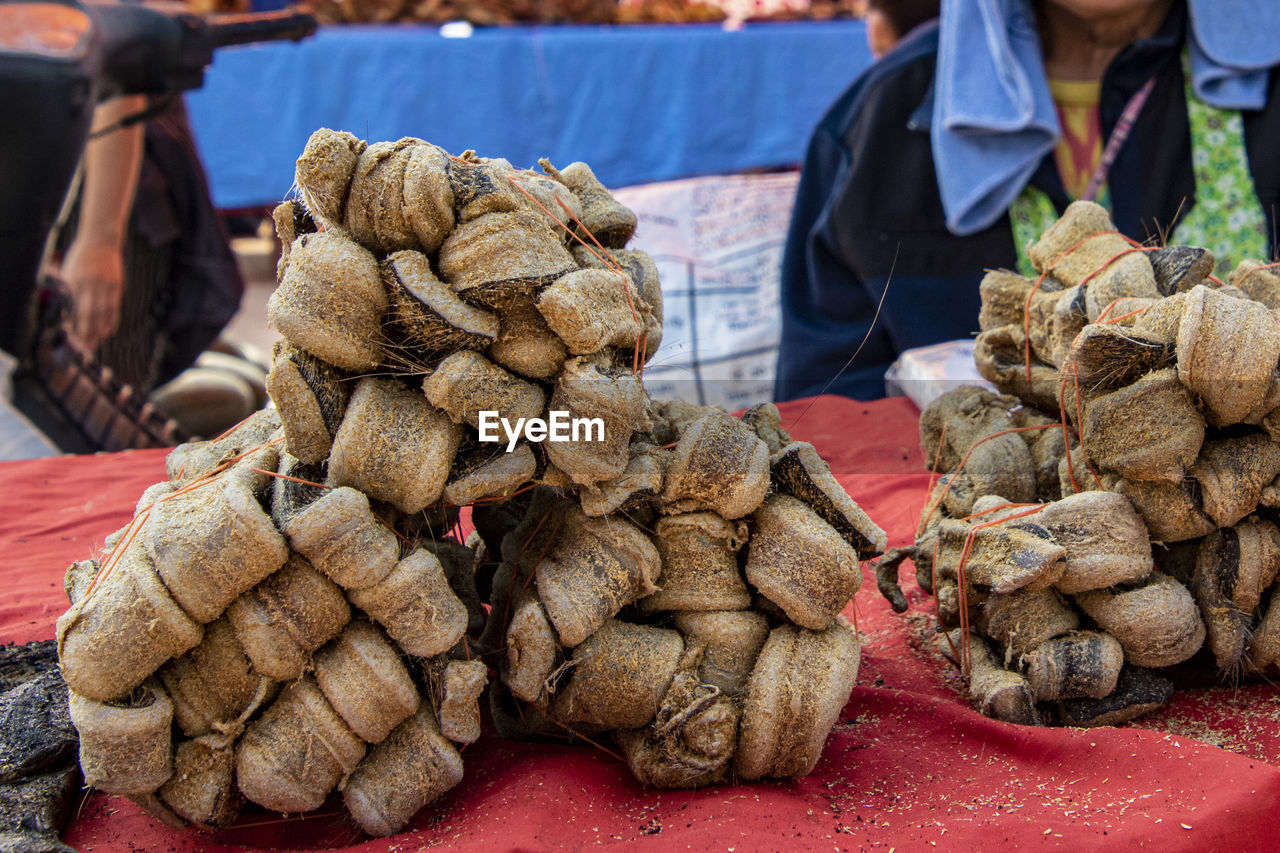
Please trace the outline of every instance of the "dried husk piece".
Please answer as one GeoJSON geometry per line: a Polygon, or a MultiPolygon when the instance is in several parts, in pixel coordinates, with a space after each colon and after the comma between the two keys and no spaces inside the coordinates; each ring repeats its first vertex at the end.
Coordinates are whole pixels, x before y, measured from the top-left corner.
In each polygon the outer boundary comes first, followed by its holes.
{"type": "Polygon", "coordinates": [[[167,808],[179,816],[204,829],[223,828],[234,822],[242,810],[244,798],[235,784],[234,769],[234,749],[230,746],[213,747],[199,740],[182,741],[175,749],[173,757],[173,774],[158,790],[158,796],[167,808]]]}
{"type": "Polygon", "coordinates": [[[1005,500],[1017,503],[1029,503],[1034,499],[1036,491],[1036,474],[1027,444],[1016,435],[1004,435],[983,444],[975,445],[964,465],[947,476],[949,487],[943,496],[943,506],[953,517],[967,517],[975,513],[975,503],[981,496],[995,494],[1006,496],[1005,500]]]}
{"type": "Polygon", "coordinates": [[[655,503],[662,490],[665,469],[669,456],[667,452],[647,442],[633,442],[630,447],[627,465],[622,474],[611,480],[583,488],[578,492],[582,510],[587,516],[596,517],[634,510],[645,504],[655,503]]]}
{"type": "Polygon", "coordinates": [[[418,251],[404,250],[390,255],[382,261],[380,268],[390,301],[387,318],[400,332],[407,342],[431,352],[450,352],[462,349],[483,350],[496,339],[500,321],[495,314],[467,304],[436,276],[426,255],[418,251]]]}
{"type": "Polygon", "coordinates": [[[713,513],[701,512],[664,517],[655,526],[657,552],[662,560],[658,591],[639,600],[640,610],[649,612],[663,610],[744,610],[751,605],[751,596],[739,568],[736,553],[747,540],[748,533],[744,522],[731,523],[713,513]]]}
{"type": "MultiPolygon", "coordinates": [[[[272,218],[280,250],[280,254],[277,261],[275,279],[278,284],[288,264],[289,248],[298,237],[304,234],[317,232],[319,228],[316,220],[304,202],[284,201],[272,210],[272,218]]],[[[343,202],[345,205],[345,185],[343,191],[343,202]]]]}
{"type": "MultiPolygon", "coordinates": [[[[605,254],[595,247],[576,245],[571,248],[574,259],[582,268],[612,268],[615,264],[625,271],[641,297],[641,304],[637,306],[642,322],[644,336],[641,342],[644,349],[642,361],[646,361],[656,354],[662,343],[664,310],[661,286],[658,268],[649,255],[641,250],[614,249],[605,254]]],[[[629,342],[624,348],[629,348],[635,342],[629,342]]]]}
{"type": "MultiPolygon", "coordinates": [[[[931,402],[921,414],[919,425],[921,447],[930,468],[941,471],[949,471],[957,467],[975,444],[988,442],[991,435],[1018,427],[1012,413],[1022,405],[1016,397],[995,394],[985,388],[974,385],[964,385],[948,391],[931,402]]],[[[1003,494],[1003,492],[984,492],[984,494],[1003,494]]]]}
{"type": "Polygon", "coordinates": [[[980,333],[974,343],[975,366],[981,375],[996,386],[1002,393],[1012,395],[1035,407],[1046,410],[1057,410],[1060,379],[1059,369],[1032,359],[1029,382],[1025,357],[1025,335],[1021,324],[1012,324],[980,333]]]}
{"type": "Polygon", "coordinates": [[[676,674],[652,724],[642,729],[616,732],[615,737],[633,774],[642,784],[671,788],[689,789],[726,781],[737,740],[737,729],[742,709],[713,686],[701,683],[691,672],[681,671],[676,674]]]}
{"type": "Polygon", "coordinates": [[[548,688],[548,680],[557,664],[560,650],[555,634],[540,602],[532,596],[523,596],[513,609],[506,635],[506,658],[502,678],[514,696],[526,702],[538,703],[543,700],[548,688]]]}
{"type": "Polygon", "coordinates": [[[1217,527],[1230,527],[1255,510],[1260,500],[1262,489],[1273,481],[1280,472],[1280,446],[1263,433],[1206,441],[1198,458],[1187,472],[1199,485],[1205,512],[1217,527]]]}
{"type": "Polygon", "coordinates": [[[390,572],[399,556],[399,545],[393,532],[373,515],[368,499],[362,491],[348,487],[339,487],[333,489],[289,520],[284,529],[290,544],[315,567],[344,589],[362,589],[378,583],[390,572]]]}
{"type": "Polygon", "coordinates": [[[637,222],[635,213],[617,201],[597,178],[587,163],[575,162],[558,171],[551,167],[548,161],[539,163],[549,175],[567,186],[581,202],[582,210],[576,234],[586,242],[593,244],[597,241],[606,248],[617,249],[624,247],[634,234],[637,222]]]}
{"type": "Polygon", "coordinates": [[[295,179],[307,207],[313,216],[327,227],[340,226],[343,221],[352,178],[359,158],[369,145],[348,132],[319,128],[309,137],[302,154],[296,161],[295,179]]]}
{"type": "Polygon", "coordinates": [[[791,442],[770,457],[770,474],[773,487],[778,492],[788,494],[804,502],[838,532],[857,552],[860,559],[869,559],[884,552],[887,546],[887,534],[853,501],[831,473],[830,468],[812,445],[806,442],[791,442]]]}
{"type": "Polygon", "coordinates": [[[599,630],[573,649],[569,681],[555,697],[551,714],[558,720],[569,723],[582,723],[607,729],[638,729],[653,720],[671,683],[684,650],[684,643],[678,631],[609,619],[599,630]]]}
{"type": "Polygon", "coordinates": [[[1124,496],[1141,516],[1152,541],[1170,543],[1203,537],[1217,528],[1214,522],[1206,515],[1197,495],[1193,493],[1187,480],[1173,484],[1121,479],[1110,479],[1103,482],[1108,489],[1124,496]]]}
{"type": "Polygon", "coordinates": [[[1169,343],[1175,343],[1183,312],[1188,296],[1186,292],[1180,292],[1155,302],[1135,318],[1133,330],[1148,339],[1169,343]]]}
{"type": "Polygon", "coordinates": [[[1158,289],[1162,296],[1169,296],[1175,293],[1186,291],[1206,280],[1213,272],[1215,264],[1214,255],[1206,249],[1187,246],[1163,246],[1147,253],[1147,257],[1152,266],[1158,289]]]}
{"type": "Polygon", "coordinates": [[[279,681],[292,681],[302,676],[310,662],[312,653],[338,634],[350,619],[350,609],[339,587],[299,554],[293,554],[281,569],[244,594],[228,607],[227,616],[241,645],[258,673],[279,681]]]}
{"type": "Polygon", "coordinates": [[[1081,697],[1103,698],[1114,690],[1123,662],[1123,650],[1119,642],[1109,634],[1091,631],[1079,631],[1063,637],[1048,640],[1023,657],[1021,663],[1036,700],[1040,701],[1081,697]]]}
{"type": "Polygon", "coordinates": [[[1275,542],[1271,535],[1264,534],[1250,523],[1216,531],[1200,541],[1191,587],[1206,627],[1206,644],[1213,653],[1217,667],[1224,672],[1235,672],[1243,661],[1254,620],[1253,613],[1261,597],[1262,582],[1275,573],[1275,542]]]}
{"type": "Polygon", "coordinates": [[[1222,426],[1241,422],[1265,397],[1280,354],[1280,328],[1271,312],[1261,304],[1224,295],[1200,285],[1188,292],[1177,336],[1177,370],[1179,380],[1200,398],[1210,423],[1222,426]]]}
{"type": "Polygon", "coordinates": [[[1227,276],[1227,284],[1237,288],[1248,298],[1262,304],[1270,311],[1280,310],[1280,276],[1275,265],[1255,260],[1244,260],[1227,276]]]}
{"type": "Polygon", "coordinates": [[[166,475],[179,487],[204,477],[250,450],[261,447],[271,441],[281,427],[280,414],[274,409],[267,408],[255,413],[243,423],[217,439],[183,444],[176,447],[165,457],[166,475]]]}
{"type": "Polygon", "coordinates": [[[368,743],[379,743],[396,726],[415,712],[419,705],[419,695],[408,672],[395,649],[371,622],[357,620],[350,623],[341,634],[317,653],[315,664],[315,680],[330,704],[353,731],[368,743]]]}
{"type": "Polygon", "coordinates": [[[355,239],[381,256],[402,249],[421,249],[428,252],[435,251],[454,227],[454,194],[449,180],[450,158],[442,149],[416,138],[403,138],[397,141],[374,143],[361,152],[352,176],[344,223],[355,239]]]}
{"type": "Polygon", "coordinates": [[[341,779],[354,771],[365,754],[366,744],[349,728],[310,678],[304,678],[289,685],[263,715],[248,726],[236,749],[236,771],[237,785],[246,798],[270,810],[285,813],[305,812],[318,808],[341,779]]]}
{"type": "Polygon", "coordinates": [[[501,308],[512,294],[530,294],[577,266],[545,216],[524,209],[512,212],[488,213],[459,224],[445,240],[438,255],[438,266],[442,277],[458,295],[470,302],[489,308],[501,308]]]}
{"type": "Polygon", "coordinates": [[[1058,704],[1059,719],[1063,725],[1083,727],[1118,726],[1136,719],[1159,708],[1171,698],[1174,688],[1172,681],[1146,669],[1128,665],[1122,668],[1114,690],[1102,699],[1082,698],[1064,700],[1058,704]]]}
{"type": "Polygon", "coordinates": [[[588,430],[588,440],[543,443],[549,461],[578,485],[589,485],[614,479],[624,472],[630,458],[630,443],[633,432],[649,429],[648,398],[639,379],[629,373],[612,372],[585,358],[573,358],[566,362],[556,384],[549,407],[553,411],[565,411],[570,419],[582,418],[599,419],[603,422],[603,440],[597,440],[596,429],[588,430]]]}
{"type": "MultiPolygon", "coordinates": [[[[703,417],[716,413],[724,414],[722,408],[714,406],[704,406],[677,399],[652,401],[652,413],[653,423],[652,436],[654,443],[662,445],[673,444],[695,423],[703,417]]],[[[747,424],[755,431],[755,422],[747,424]]]]}
{"type": "Polygon", "coordinates": [[[222,728],[222,724],[234,721],[252,703],[262,678],[253,668],[229,621],[224,617],[208,624],[200,644],[160,669],[157,675],[172,703],[174,720],[188,737],[196,737],[222,728]]]}
{"type": "Polygon", "coordinates": [[[830,627],[861,585],[862,575],[857,552],[829,525],[800,500],[786,495],[773,495],[751,516],[754,526],[746,564],[746,578],[765,596],[784,610],[789,618],[798,625],[820,631],[830,627]]]}
{"type": "Polygon", "coordinates": [[[439,709],[439,723],[442,736],[456,743],[474,743],[481,735],[481,725],[479,699],[487,683],[487,666],[480,660],[454,660],[446,664],[442,681],[442,696],[439,709]]]}
{"type": "Polygon", "coordinates": [[[1053,319],[1056,305],[1061,296],[1061,284],[1048,277],[1038,282],[1007,270],[989,270],[980,284],[981,309],[979,315],[979,329],[986,331],[1009,325],[1025,326],[1029,323],[1033,353],[1039,361],[1058,365],[1054,358],[1053,319]]]}
{"type": "Polygon", "coordinates": [[[1152,372],[1122,389],[1090,400],[1084,410],[1083,441],[1090,457],[1098,464],[1131,480],[1178,483],[1196,458],[1204,442],[1205,428],[1204,421],[1189,390],[1182,384],[1174,370],[1170,368],[1152,372]]]}
{"type": "Polygon", "coordinates": [[[1117,390],[1129,385],[1151,372],[1173,366],[1175,359],[1173,342],[1149,337],[1134,329],[1110,324],[1091,324],[1084,327],[1073,341],[1064,368],[1075,388],[1087,400],[1102,392],[1117,390]]]}
{"type": "MultiPolygon", "coordinates": [[[[965,580],[968,585],[988,588],[993,593],[1006,593],[1025,588],[1031,590],[1052,587],[1063,575],[1066,568],[1066,549],[1057,543],[1049,532],[1032,517],[976,529],[973,533],[971,546],[964,565],[965,580]]],[[[957,577],[966,540],[972,528],[964,522],[947,519],[938,526],[938,545],[934,566],[935,583],[940,577],[957,577]]]]}
{"type": "Polygon", "coordinates": [[[741,696],[745,690],[757,657],[769,634],[768,620],[764,615],[753,610],[712,612],[688,611],[675,614],[674,623],[689,645],[698,644],[705,650],[697,670],[698,680],[715,687],[730,696],[741,696]]]}
{"type": "Polygon", "coordinates": [[[282,339],[274,345],[272,366],[266,382],[267,390],[278,410],[289,452],[307,465],[317,463],[328,457],[333,438],[343,418],[350,392],[341,371],[282,339]]]}
{"type": "Polygon", "coordinates": [[[642,314],[647,308],[627,273],[615,269],[587,268],[568,272],[543,290],[534,303],[550,328],[565,344],[572,355],[590,355],[608,347],[635,347],[644,330],[642,314]]]}
{"type": "Polygon", "coordinates": [[[1101,589],[1077,595],[1075,600],[1097,625],[1120,642],[1127,662],[1140,667],[1164,667],[1183,662],[1196,653],[1204,643],[1205,627],[1189,590],[1172,577],[1156,571],[1145,584],[1136,588],[1101,589]]]}
{"type": "Polygon", "coordinates": [[[756,404],[744,411],[740,418],[742,422],[751,427],[761,439],[765,441],[771,455],[772,456],[793,443],[792,437],[782,424],[780,412],[774,402],[756,404]]]}
{"type": "Polygon", "coordinates": [[[986,635],[1004,647],[1006,663],[1016,660],[1047,640],[1067,634],[1079,628],[1079,617],[1055,589],[1029,590],[1023,589],[1007,594],[989,596],[983,605],[984,627],[986,635]]]}
{"type": "Polygon", "coordinates": [[[806,775],[817,763],[827,736],[849,698],[860,663],[860,648],[856,631],[842,617],[828,629],[817,632],[786,625],[773,629],[759,654],[747,688],[733,768],[740,779],[750,780],[768,777],[794,777],[806,775]]]}
{"type": "Polygon", "coordinates": [[[443,500],[455,506],[470,506],[478,500],[508,497],[522,486],[533,479],[537,471],[538,461],[528,444],[522,444],[509,453],[498,449],[487,449],[476,451],[471,458],[464,458],[461,454],[456,458],[448,480],[442,494],[443,500]]]}
{"type": "Polygon", "coordinates": [[[126,694],[113,701],[96,701],[72,691],[69,698],[70,718],[79,733],[79,762],[87,785],[109,793],[143,796],[154,791],[171,776],[173,770],[171,730],[173,706],[159,685],[151,681],[137,688],[132,695],[126,694]]]}
{"type": "Polygon", "coordinates": [[[1265,612],[1251,636],[1246,659],[1249,666],[1253,671],[1263,672],[1275,669],[1280,662],[1280,586],[1273,586],[1270,591],[1265,612]]]}
{"type": "MultiPolygon", "coordinates": [[[[970,667],[968,681],[970,699],[981,714],[990,718],[1020,725],[1040,725],[1040,718],[1030,686],[1026,678],[1018,672],[1004,668],[983,637],[972,633],[968,635],[970,667]]],[[[952,649],[961,649],[965,638],[962,630],[957,628],[949,632],[939,645],[945,655],[953,657],[952,649]]]]}
{"type": "Polygon", "coordinates": [[[1271,521],[1254,517],[1235,526],[1240,545],[1240,562],[1232,598],[1235,604],[1243,610],[1252,611],[1258,607],[1264,593],[1272,584],[1280,567],[1280,529],[1271,521]]]}
{"type": "Polygon", "coordinates": [[[1250,425],[1259,426],[1266,431],[1273,441],[1280,441],[1280,369],[1276,369],[1272,375],[1267,391],[1262,400],[1256,407],[1247,414],[1243,422],[1250,425]]]}
{"type": "Polygon", "coordinates": [[[90,700],[107,702],[134,689],[171,657],[181,654],[200,643],[204,628],[185,613],[163,584],[151,558],[137,540],[127,547],[106,576],[100,578],[91,593],[82,597],[57,620],[58,655],[63,675],[70,689],[90,700]]]}
{"type": "Polygon", "coordinates": [[[753,512],[763,501],[770,483],[767,446],[749,426],[723,412],[711,411],[693,423],[681,435],[667,468],[662,497],[664,512],[673,513],[710,510],[727,519],[736,519],[753,512]]]}
{"type": "Polygon", "coordinates": [[[340,428],[335,436],[329,460],[329,473],[332,484],[356,487],[372,498],[389,502],[406,514],[416,514],[440,498],[451,463],[461,438],[461,429],[422,395],[393,380],[366,377],[357,385],[340,428]]]}
{"type": "Polygon", "coordinates": [[[1051,275],[1068,286],[1086,285],[1087,308],[1090,319],[1094,320],[1117,298],[1133,296],[1155,298],[1160,296],[1150,262],[1142,251],[1134,251],[1130,243],[1117,232],[1106,209],[1092,202],[1078,201],[1071,204],[1061,218],[1046,230],[1038,242],[1030,247],[1028,254],[1037,271],[1051,275]]]}
{"type": "Polygon", "coordinates": [[[467,222],[489,213],[507,213],[527,207],[528,203],[512,183],[517,174],[507,161],[477,157],[471,150],[449,163],[449,175],[458,221],[467,222]]]}
{"type": "MultiPolygon", "coordinates": [[[[520,420],[541,417],[546,409],[546,394],[540,386],[517,377],[491,362],[481,353],[463,349],[445,358],[423,383],[423,391],[431,404],[448,414],[453,422],[479,428],[481,411],[494,412],[514,425],[520,420]]],[[[506,438],[494,423],[493,430],[500,444],[506,444],[506,438]]]]}
{"type": "Polygon", "coordinates": [[[557,536],[535,570],[537,593],[562,644],[569,649],[584,641],[614,616],[622,606],[656,590],[654,583],[662,569],[657,549],[640,529],[620,518],[588,518],[574,505],[564,511],[556,521],[557,536]]]}
{"type": "Polygon", "coordinates": [[[370,751],[369,755],[351,775],[343,789],[343,799],[350,813],[365,832],[378,838],[398,832],[424,806],[458,784],[463,778],[463,762],[455,747],[442,736],[431,710],[424,706],[413,716],[400,725],[384,740],[370,751]]]}
{"type": "MultiPolygon", "coordinates": [[[[288,557],[288,545],[245,481],[229,475],[160,502],[154,508],[140,535],[168,589],[186,612],[198,621],[207,623],[218,617],[235,598],[278,569],[288,557]]],[[[266,471],[276,468],[274,457],[266,471]]]]}
{"type": "Polygon", "coordinates": [[[506,177],[529,208],[553,219],[561,226],[561,237],[569,244],[572,240],[574,221],[581,219],[582,205],[578,198],[568,187],[544,174],[529,170],[513,170],[506,177]]]}
{"type": "Polygon", "coordinates": [[[1033,517],[1035,522],[1047,529],[1055,541],[1066,549],[1066,569],[1055,585],[1059,591],[1069,594],[1142,580],[1150,573],[1152,566],[1151,548],[1146,526],[1129,501],[1122,496],[1109,491],[1090,491],[1067,497],[1048,505],[1033,517]]]}
{"type": "Polygon", "coordinates": [[[467,609],[454,593],[436,556],[426,549],[418,549],[398,562],[381,581],[370,586],[347,591],[351,602],[381,624],[400,648],[409,654],[421,657],[431,657],[451,649],[464,635],[468,621],[467,609]]]}
{"type": "Polygon", "coordinates": [[[560,372],[568,355],[567,347],[550,329],[536,306],[532,295],[514,294],[506,301],[502,311],[498,314],[499,326],[495,341],[490,346],[487,354],[496,363],[518,374],[537,379],[550,379],[560,372]]]}
{"type": "Polygon", "coordinates": [[[1033,326],[1044,321],[1044,308],[1037,307],[1042,303],[1047,303],[1049,311],[1060,296],[1064,286],[1055,279],[1046,276],[1040,281],[1006,269],[994,269],[986,272],[979,286],[981,305],[979,316],[979,329],[984,331],[1012,324],[1023,324],[1027,318],[1029,300],[1033,326]]]}
{"type": "Polygon", "coordinates": [[[347,371],[369,371],[382,361],[382,317],[387,307],[387,299],[374,255],[367,249],[337,233],[325,232],[304,235],[296,239],[290,249],[288,265],[268,303],[268,324],[292,343],[327,363],[347,371]]]}

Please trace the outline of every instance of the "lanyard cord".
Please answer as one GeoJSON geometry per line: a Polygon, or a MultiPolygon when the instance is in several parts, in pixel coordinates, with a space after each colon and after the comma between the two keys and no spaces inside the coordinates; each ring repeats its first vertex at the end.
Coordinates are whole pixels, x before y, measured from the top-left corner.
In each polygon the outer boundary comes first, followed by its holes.
{"type": "Polygon", "coordinates": [[[1152,77],[1129,99],[1109,137],[1101,158],[1080,200],[1093,201],[1097,195],[1124,143],[1129,136],[1135,123],[1155,84],[1155,77],[1152,77]]]}

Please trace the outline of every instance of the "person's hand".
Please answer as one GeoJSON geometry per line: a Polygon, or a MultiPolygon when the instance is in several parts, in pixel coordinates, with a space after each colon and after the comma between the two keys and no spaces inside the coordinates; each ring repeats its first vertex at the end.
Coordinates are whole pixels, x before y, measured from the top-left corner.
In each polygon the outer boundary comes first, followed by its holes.
{"type": "Polygon", "coordinates": [[[61,265],[61,273],[70,290],[72,299],[71,338],[88,353],[93,353],[103,341],[118,329],[125,283],[123,250],[143,153],[143,126],[139,124],[117,127],[121,120],[145,108],[145,99],[140,96],[126,96],[105,102],[95,109],[93,131],[106,133],[90,140],[85,150],[84,173],[80,214],[75,237],[61,265]]]}
{"type": "Polygon", "coordinates": [[[71,335],[86,353],[93,353],[102,342],[119,328],[124,284],[124,267],[122,248],[113,242],[96,239],[91,235],[84,235],[74,240],[62,263],[61,272],[72,296],[71,335]]]}

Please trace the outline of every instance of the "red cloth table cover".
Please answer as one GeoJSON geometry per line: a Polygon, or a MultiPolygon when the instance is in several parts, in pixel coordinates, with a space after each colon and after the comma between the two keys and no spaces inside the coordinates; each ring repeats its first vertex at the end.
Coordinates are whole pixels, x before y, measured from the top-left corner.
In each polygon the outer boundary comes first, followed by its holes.
{"type": "MultiPolygon", "coordinates": [[[[126,799],[95,793],[86,801],[64,839],[84,851],[295,849],[415,850],[431,847],[466,851],[570,849],[626,844],[645,850],[722,850],[995,849],[1013,846],[1070,850],[1143,846],[1167,850],[1277,849],[1280,845],[1270,820],[1280,811],[1280,690],[1266,684],[1181,689],[1167,709],[1132,726],[1084,730],[1019,727],[986,719],[971,710],[959,679],[931,647],[931,601],[908,582],[911,610],[901,617],[888,610],[869,572],[851,610],[865,641],[857,685],[813,773],[805,778],[683,792],[644,790],[615,758],[596,748],[507,742],[490,731],[462,752],[467,773],[459,786],[422,810],[404,833],[383,840],[365,838],[334,795],[316,814],[281,817],[250,807],[236,827],[211,835],[167,829],[126,799]]],[[[108,533],[125,524],[142,489],[164,477],[162,451],[0,463],[0,585],[0,642],[52,638],[54,621],[65,607],[61,577],[68,563],[94,553],[108,533]]],[[[928,485],[918,445],[915,408],[902,398],[866,403],[828,397],[781,406],[795,437],[813,442],[857,502],[889,533],[891,547],[909,543],[928,485]]]]}

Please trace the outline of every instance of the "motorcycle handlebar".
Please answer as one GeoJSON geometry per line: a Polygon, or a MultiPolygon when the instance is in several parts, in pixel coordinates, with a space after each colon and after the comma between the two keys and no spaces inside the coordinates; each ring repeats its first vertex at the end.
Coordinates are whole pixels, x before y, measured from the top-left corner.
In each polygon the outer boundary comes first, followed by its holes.
{"type": "Polygon", "coordinates": [[[210,16],[205,19],[206,29],[210,44],[213,48],[267,41],[286,40],[298,41],[311,35],[316,31],[317,25],[313,15],[286,9],[274,12],[238,14],[227,14],[210,16]]]}

